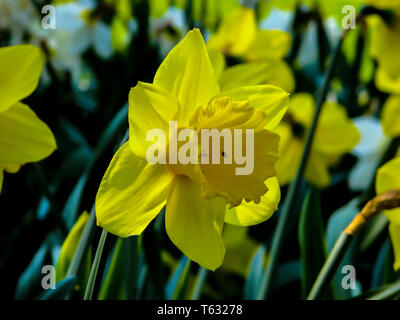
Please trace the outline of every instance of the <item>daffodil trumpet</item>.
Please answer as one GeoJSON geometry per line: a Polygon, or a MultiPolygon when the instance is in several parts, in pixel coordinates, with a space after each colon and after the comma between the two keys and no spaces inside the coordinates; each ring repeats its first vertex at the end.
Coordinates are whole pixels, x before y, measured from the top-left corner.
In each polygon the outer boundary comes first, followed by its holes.
{"type": "Polygon", "coordinates": [[[197,131],[191,128],[183,128],[178,130],[176,121],[169,121],[169,139],[167,147],[166,133],[161,129],[152,129],[147,133],[146,140],[155,142],[147,149],[146,156],[147,161],[151,164],[158,164],[182,165],[193,164],[220,164],[222,159],[224,164],[230,164],[234,163],[246,166],[235,168],[235,175],[250,175],[254,169],[254,129],[234,129],[232,134],[232,130],[227,128],[220,130],[215,128],[211,129],[200,129],[200,140],[197,131]],[[243,136],[245,136],[246,142],[246,152],[243,156],[243,136]],[[221,151],[221,142],[222,138],[224,143],[221,151]]]}

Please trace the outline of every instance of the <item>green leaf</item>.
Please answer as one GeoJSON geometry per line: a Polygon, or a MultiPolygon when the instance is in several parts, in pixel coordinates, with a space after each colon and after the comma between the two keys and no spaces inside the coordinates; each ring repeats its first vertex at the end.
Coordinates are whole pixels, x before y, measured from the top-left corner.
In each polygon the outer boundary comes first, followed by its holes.
{"type": "Polygon", "coordinates": [[[45,259],[48,252],[48,248],[46,244],[43,244],[38,251],[34,256],[31,262],[27,268],[20,277],[18,281],[15,296],[15,300],[21,300],[28,299],[34,291],[40,287],[41,280],[43,276],[41,272],[43,265],[45,265],[45,259]]]}
{"type": "Polygon", "coordinates": [[[165,292],[166,299],[171,300],[180,300],[184,299],[187,286],[191,262],[187,257],[183,255],[176,269],[171,276],[166,285],[165,292]]]}
{"type": "Polygon", "coordinates": [[[244,289],[244,299],[248,300],[252,300],[257,298],[257,294],[259,289],[259,285],[262,278],[263,274],[265,259],[266,247],[263,245],[261,245],[255,254],[250,264],[249,271],[245,284],[244,289]]]}
{"type": "Polygon", "coordinates": [[[99,300],[124,300],[132,298],[136,287],[137,279],[136,270],[138,261],[137,250],[138,237],[131,237],[126,239],[120,238],[117,239],[113,253],[110,257],[110,262],[105,274],[103,284],[98,297],[99,300]]]}
{"type": "Polygon", "coordinates": [[[76,276],[73,276],[66,278],[58,283],[57,282],[56,289],[46,291],[40,298],[40,300],[62,300],[68,298],[72,293],[77,280],[76,276]]]}
{"type": "Polygon", "coordinates": [[[197,274],[195,281],[195,282],[191,296],[191,300],[199,300],[201,296],[203,288],[207,278],[208,274],[209,273],[207,269],[200,267],[197,274]]]}
{"type": "Polygon", "coordinates": [[[301,280],[303,297],[306,297],[318,275],[327,257],[324,235],[320,199],[320,194],[317,188],[313,187],[309,190],[302,209],[298,232],[300,249],[301,263],[301,269],[302,275],[301,280]]]}
{"type": "Polygon", "coordinates": [[[153,292],[154,298],[163,299],[164,297],[164,288],[165,282],[163,270],[162,265],[163,267],[161,256],[161,245],[162,241],[161,239],[163,220],[163,216],[164,208],[162,210],[150,227],[150,229],[148,226],[143,234],[143,246],[146,264],[148,268],[149,273],[148,275],[151,281],[153,292]]]}
{"type": "Polygon", "coordinates": [[[277,273],[274,288],[279,288],[299,280],[301,279],[301,262],[298,260],[291,260],[293,261],[288,261],[280,265],[278,270],[277,273]]]}

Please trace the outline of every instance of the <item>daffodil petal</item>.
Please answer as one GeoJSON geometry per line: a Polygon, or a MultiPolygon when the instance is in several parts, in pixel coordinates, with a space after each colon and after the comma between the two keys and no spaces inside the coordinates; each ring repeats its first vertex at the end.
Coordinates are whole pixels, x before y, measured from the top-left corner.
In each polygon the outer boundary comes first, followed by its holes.
{"type": "Polygon", "coordinates": [[[280,136],[279,155],[279,160],[277,161],[276,168],[278,180],[280,185],[284,185],[290,182],[295,176],[299,165],[303,150],[304,144],[301,140],[293,136],[291,127],[286,123],[281,123],[276,130],[277,134],[280,136]]]}
{"type": "Polygon", "coordinates": [[[257,31],[257,24],[254,10],[246,7],[242,6],[227,16],[222,22],[217,32],[211,36],[207,44],[211,48],[215,48],[234,56],[241,56],[245,55],[255,38],[257,31]]]}
{"type": "MultiPolygon", "coordinates": [[[[378,169],[376,181],[376,191],[378,195],[386,191],[394,189],[400,189],[400,158],[395,158],[384,165],[378,169]]],[[[385,211],[385,214],[389,221],[398,225],[400,225],[400,209],[389,210],[385,211]]]]}
{"type": "Polygon", "coordinates": [[[225,207],[225,201],[221,198],[216,198],[209,200],[204,199],[200,197],[200,186],[195,182],[184,176],[176,176],[174,186],[168,198],[167,203],[165,216],[166,230],[168,235],[171,240],[185,255],[205,268],[213,271],[221,265],[225,254],[225,250],[222,238],[222,229],[224,221],[225,207]]]}
{"type": "Polygon", "coordinates": [[[277,209],[280,201],[281,196],[280,187],[278,181],[276,177],[272,177],[267,180],[266,184],[268,188],[268,192],[261,197],[260,203],[256,204],[253,202],[248,202],[244,201],[238,206],[231,209],[227,207],[225,217],[225,222],[235,225],[240,226],[250,226],[258,224],[263,222],[269,219],[277,209]]]}
{"type": "Polygon", "coordinates": [[[316,152],[312,152],[309,157],[309,160],[305,172],[305,176],[308,182],[318,187],[323,188],[329,186],[331,180],[328,167],[328,162],[324,159],[323,155],[319,154],[316,152]]]}
{"type": "Polygon", "coordinates": [[[294,75],[290,67],[286,62],[282,60],[274,63],[270,71],[270,74],[265,83],[281,88],[287,92],[293,92],[295,88],[295,80],[294,75]]]}
{"type": "Polygon", "coordinates": [[[165,165],[152,165],[132,153],[129,146],[129,141],[120,148],[114,156],[101,182],[96,198],[95,206],[96,210],[97,224],[113,234],[124,237],[141,234],[146,227],[157,215],[165,204],[170,189],[173,176],[166,167],[165,165]]]}
{"type": "Polygon", "coordinates": [[[20,103],[16,103],[6,111],[0,114],[0,163],[23,163],[39,161],[52,153],[56,148],[56,143],[53,134],[46,124],[39,119],[36,115],[27,105],[20,103]]]}
{"type": "Polygon", "coordinates": [[[270,76],[272,71],[272,63],[268,62],[250,62],[236,65],[228,68],[224,70],[219,79],[220,86],[222,91],[248,86],[265,84],[267,80],[270,76]]]}
{"type": "Polygon", "coordinates": [[[133,153],[145,160],[147,149],[155,142],[147,141],[146,137],[150,130],[155,129],[161,129],[168,140],[168,120],[176,120],[178,109],[178,104],[175,98],[168,93],[165,89],[151,84],[139,82],[137,86],[131,89],[129,96],[129,126],[130,146],[133,153]]]}
{"type": "Polygon", "coordinates": [[[277,87],[270,85],[259,85],[257,86],[251,86],[238,88],[225,91],[217,95],[220,96],[228,96],[238,101],[249,101],[250,108],[251,107],[262,110],[266,114],[268,122],[265,129],[270,130],[275,129],[282,119],[287,110],[289,101],[289,96],[287,92],[277,87]]]}
{"type": "Polygon", "coordinates": [[[400,270],[400,225],[392,223],[390,223],[389,228],[389,232],[394,252],[394,259],[395,257],[394,265],[394,269],[397,270],[395,271],[400,270]]]}
{"type": "Polygon", "coordinates": [[[219,79],[223,72],[226,66],[226,63],[225,58],[221,51],[218,50],[214,48],[208,48],[208,53],[209,57],[214,69],[217,79],[219,79]]]}
{"type": "Polygon", "coordinates": [[[386,136],[390,138],[394,138],[400,135],[400,96],[392,96],[387,99],[384,105],[381,118],[382,128],[386,136]]]}
{"type": "Polygon", "coordinates": [[[0,48],[0,113],[5,111],[17,102],[29,96],[37,86],[43,66],[42,60],[39,49],[31,45],[20,45],[14,46],[0,48]]]}
{"type": "Polygon", "coordinates": [[[172,49],[160,66],[154,78],[154,84],[162,87],[173,95],[178,101],[182,107],[182,110],[179,125],[183,126],[187,124],[197,107],[207,104],[213,96],[219,92],[219,88],[213,67],[209,58],[205,44],[202,35],[198,29],[194,29],[188,33],[180,43],[172,49]]]}
{"type": "Polygon", "coordinates": [[[314,149],[326,154],[334,154],[338,155],[352,151],[359,141],[361,136],[359,131],[353,122],[347,115],[344,107],[336,103],[330,102],[326,102],[323,108],[320,121],[315,134],[314,149]]]}
{"type": "Polygon", "coordinates": [[[0,165],[0,192],[1,194],[4,177],[4,174],[3,169],[0,165]]]}
{"type": "Polygon", "coordinates": [[[378,67],[375,77],[375,82],[378,89],[384,92],[387,92],[393,94],[400,94],[400,74],[395,76],[392,76],[381,67],[378,67]]]}
{"type": "Polygon", "coordinates": [[[291,37],[289,33],[284,31],[278,30],[259,30],[256,35],[254,40],[248,50],[246,57],[249,60],[279,60],[285,57],[288,52],[290,48],[291,41],[291,37]]]}

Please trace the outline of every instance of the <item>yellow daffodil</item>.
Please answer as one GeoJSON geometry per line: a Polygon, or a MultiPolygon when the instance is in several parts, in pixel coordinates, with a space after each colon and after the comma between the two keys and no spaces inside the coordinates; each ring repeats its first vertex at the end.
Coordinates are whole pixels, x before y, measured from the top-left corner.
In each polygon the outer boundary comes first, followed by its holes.
{"type": "Polygon", "coordinates": [[[400,136],[400,95],[395,96],[390,96],[386,101],[383,107],[381,118],[382,127],[383,131],[387,137],[392,139],[400,136]]]}
{"type": "Polygon", "coordinates": [[[400,62],[398,58],[400,51],[400,16],[396,17],[393,22],[389,25],[384,22],[381,17],[374,15],[367,19],[371,32],[370,52],[372,57],[376,59],[378,63],[378,67],[375,78],[376,86],[382,91],[394,94],[400,94],[400,62]]]}
{"type": "MultiPolygon", "coordinates": [[[[383,165],[379,170],[378,168],[376,183],[376,190],[377,194],[390,190],[400,188],[400,158],[396,158],[383,165]]],[[[385,214],[390,223],[389,226],[389,231],[395,255],[395,261],[394,266],[395,270],[400,270],[400,209],[393,209],[385,212],[385,214]]]]}
{"type": "Polygon", "coordinates": [[[56,147],[56,143],[52,133],[45,123],[43,123],[29,107],[19,101],[30,95],[37,86],[43,66],[39,49],[29,45],[16,46],[0,48],[0,67],[1,71],[0,78],[0,191],[1,191],[3,179],[3,170],[12,173],[17,172],[20,166],[26,163],[39,161],[52,153],[56,147]]]}
{"type": "MultiPolygon", "coordinates": [[[[279,136],[271,131],[279,123],[287,108],[288,94],[279,88],[266,85],[245,87],[221,92],[200,31],[195,28],[169,53],[157,71],[152,84],[139,82],[131,91],[129,98],[129,141],[120,148],[112,160],[103,178],[96,197],[96,209],[97,223],[107,231],[122,237],[141,234],[166,204],[165,218],[166,232],[173,242],[188,258],[213,271],[221,265],[225,251],[221,234],[224,221],[247,224],[257,224],[267,219],[278,205],[273,200],[279,199],[279,186],[272,181],[276,176],[274,165],[277,159],[279,136]],[[146,139],[149,130],[159,129],[166,134],[168,145],[172,144],[175,136],[169,136],[169,124],[176,120],[178,133],[188,127],[197,132],[203,129],[254,129],[254,171],[248,175],[235,175],[238,163],[223,164],[224,152],[215,155],[222,160],[220,164],[184,164],[171,161],[170,153],[166,164],[157,163],[152,164],[145,160],[148,152],[155,144],[146,139]],[[230,214],[225,214],[226,206],[239,208],[242,202],[245,207],[247,202],[258,203],[270,210],[255,212],[245,208],[230,214]]],[[[168,154],[170,149],[161,143],[153,151],[159,155],[168,154]]],[[[203,148],[195,157],[211,157],[210,150],[203,148]]]]}
{"type": "MultiPolygon", "coordinates": [[[[347,152],[350,152],[357,144],[360,138],[360,134],[358,129],[348,117],[343,107],[336,103],[330,102],[326,102],[323,109],[315,135],[312,149],[306,169],[305,174],[306,179],[311,183],[320,187],[324,187],[328,186],[330,182],[329,167],[336,162],[337,159],[347,152]]],[[[307,130],[311,125],[316,106],[313,98],[310,94],[300,93],[292,96],[290,100],[288,111],[282,122],[278,127],[276,131],[281,137],[281,141],[279,150],[280,156],[276,167],[279,181],[281,185],[288,183],[294,178],[302,156],[307,130]]]]}
{"type": "MultiPolygon", "coordinates": [[[[216,33],[211,36],[207,44],[210,51],[214,50],[218,50],[228,56],[232,56],[241,59],[244,63],[226,68],[221,73],[219,81],[222,89],[226,90],[242,86],[245,82],[247,85],[270,84],[280,87],[289,92],[294,91],[295,81],[291,69],[283,59],[289,51],[291,41],[291,37],[289,33],[279,30],[262,30],[258,28],[254,10],[243,6],[233,12],[224,19],[216,33]]],[[[222,62],[214,51],[212,57],[219,58],[219,62],[212,62],[220,67],[222,62]]]]}

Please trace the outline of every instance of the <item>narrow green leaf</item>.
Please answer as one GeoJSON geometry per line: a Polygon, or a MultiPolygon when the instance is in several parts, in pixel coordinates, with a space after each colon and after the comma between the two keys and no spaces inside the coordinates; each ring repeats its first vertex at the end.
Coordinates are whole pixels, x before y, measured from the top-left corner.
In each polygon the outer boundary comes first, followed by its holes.
{"type": "Polygon", "coordinates": [[[244,290],[244,299],[249,300],[256,299],[259,288],[259,285],[263,275],[264,266],[265,260],[265,256],[266,250],[265,245],[261,245],[255,254],[251,261],[248,275],[245,283],[244,290]]]}
{"type": "Polygon", "coordinates": [[[128,297],[126,296],[125,283],[125,264],[124,239],[118,238],[116,242],[114,250],[112,255],[110,255],[111,262],[109,267],[105,274],[105,278],[98,297],[99,300],[124,300],[128,297]]]}
{"type": "Polygon", "coordinates": [[[166,285],[165,292],[166,299],[171,300],[180,300],[184,298],[187,286],[191,261],[187,257],[183,255],[176,269],[171,276],[166,285]]]}
{"type": "Polygon", "coordinates": [[[41,272],[42,268],[45,263],[45,259],[48,252],[47,244],[43,244],[38,251],[34,256],[31,262],[23,273],[20,277],[18,281],[15,296],[15,300],[21,300],[28,299],[35,290],[40,287],[41,280],[43,276],[41,272]]]}
{"type": "Polygon", "coordinates": [[[47,292],[41,296],[40,300],[63,300],[68,298],[72,293],[77,280],[76,276],[73,276],[66,278],[58,283],[57,284],[56,288],[57,289],[45,291],[47,292]]]}
{"type": "Polygon", "coordinates": [[[298,232],[300,249],[302,278],[301,276],[302,292],[303,298],[306,297],[318,275],[327,257],[324,235],[320,199],[320,194],[317,188],[312,187],[307,195],[302,209],[298,232]]]}
{"type": "Polygon", "coordinates": [[[194,286],[191,297],[191,300],[199,300],[201,296],[203,289],[205,283],[209,272],[208,271],[207,269],[200,267],[199,269],[196,277],[194,286]]]}

